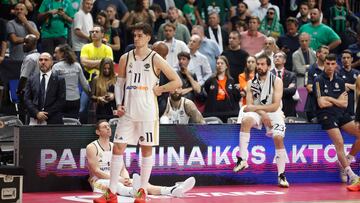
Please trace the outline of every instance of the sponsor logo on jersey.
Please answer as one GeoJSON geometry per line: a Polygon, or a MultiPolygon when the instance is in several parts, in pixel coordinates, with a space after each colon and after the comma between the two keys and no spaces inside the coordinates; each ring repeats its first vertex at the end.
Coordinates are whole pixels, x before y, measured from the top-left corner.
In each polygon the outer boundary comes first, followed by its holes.
{"type": "Polygon", "coordinates": [[[126,90],[143,90],[147,91],[149,88],[146,86],[128,86],[127,85],[126,90]]]}

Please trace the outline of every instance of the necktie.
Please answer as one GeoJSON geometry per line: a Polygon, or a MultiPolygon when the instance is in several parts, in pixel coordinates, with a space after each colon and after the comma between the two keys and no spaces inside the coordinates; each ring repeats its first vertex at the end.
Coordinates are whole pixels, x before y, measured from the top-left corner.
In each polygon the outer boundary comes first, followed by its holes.
{"type": "Polygon", "coordinates": [[[277,76],[282,79],[282,73],[281,75],[282,72],[281,71],[277,71],[277,76]]]}
{"type": "Polygon", "coordinates": [[[46,94],[45,87],[45,78],[46,74],[43,74],[42,77],[40,84],[39,94],[40,92],[39,99],[40,109],[42,110],[44,107],[46,94]]]}

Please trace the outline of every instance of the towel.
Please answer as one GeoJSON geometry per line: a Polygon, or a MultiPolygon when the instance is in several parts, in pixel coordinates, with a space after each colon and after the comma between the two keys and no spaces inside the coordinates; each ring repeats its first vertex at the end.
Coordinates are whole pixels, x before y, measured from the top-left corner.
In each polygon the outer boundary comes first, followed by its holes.
{"type": "Polygon", "coordinates": [[[264,81],[263,85],[259,78],[258,74],[256,74],[251,84],[251,89],[253,94],[254,104],[256,105],[260,105],[271,104],[272,102],[272,96],[274,83],[276,76],[270,73],[270,71],[268,71],[265,82],[264,81]]]}
{"type": "Polygon", "coordinates": [[[211,27],[208,28],[210,40],[211,39],[213,40],[218,44],[219,48],[221,54],[223,51],[223,46],[222,37],[221,28],[219,24],[217,27],[217,36],[218,42],[215,37],[215,36],[211,27]]]}

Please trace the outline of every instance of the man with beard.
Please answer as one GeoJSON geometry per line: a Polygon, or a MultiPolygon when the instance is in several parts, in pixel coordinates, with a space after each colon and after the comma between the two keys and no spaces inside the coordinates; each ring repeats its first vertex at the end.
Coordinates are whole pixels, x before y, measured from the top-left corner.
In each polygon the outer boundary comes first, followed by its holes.
{"type": "Polygon", "coordinates": [[[235,30],[236,24],[239,22],[243,22],[244,24],[248,24],[250,17],[248,10],[248,6],[247,3],[243,2],[244,1],[240,1],[238,2],[237,11],[237,15],[236,15],[230,19],[230,20],[232,24],[232,30],[235,30]]]}
{"type": "Polygon", "coordinates": [[[275,146],[275,156],[278,172],[278,186],[286,188],[290,186],[286,179],[285,174],[285,164],[287,159],[286,150],[284,144],[285,129],[284,114],[282,110],[281,111],[282,106],[283,84],[281,79],[270,73],[271,61],[269,57],[265,55],[261,55],[257,57],[256,75],[254,79],[248,81],[247,89],[246,106],[242,108],[243,114],[240,110],[239,120],[241,120],[240,139],[240,156],[233,170],[236,173],[249,167],[247,162],[248,156],[248,147],[250,139],[250,131],[253,127],[261,129],[263,124],[266,127],[267,135],[273,138],[275,146]]]}
{"type": "Polygon", "coordinates": [[[190,100],[182,96],[182,88],[180,88],[170,93],[170,98],[169,96],[168,101],[166,109],[163,115],[160,119],[160,123],[163,124],[185,124],[192,123],[205,124],[205,121],[202,115],[199,111],[194,103],[190,100]]]}
{"type": "Polygon", "coordinates": [[[325,45],[329,47],[330,50],[332,50],[339,46],[341,44],[341,40],[339,36],[328,26],[320,22],[320,11],[316,8],[315,8],[310,11],[310,19],[311,23],[306,24],[301,27],[299,31],[299,33],[305,32],[309,34],[311,36],[311,40],[310,47],[315,50],[317,50],[321,45],[325,45]]]}

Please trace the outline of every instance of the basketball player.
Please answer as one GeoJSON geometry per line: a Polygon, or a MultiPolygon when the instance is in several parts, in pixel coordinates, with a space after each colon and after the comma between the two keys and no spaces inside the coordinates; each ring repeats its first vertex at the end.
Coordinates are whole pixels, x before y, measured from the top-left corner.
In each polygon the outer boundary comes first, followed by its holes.
{"type": "Polygon", "coordinates": [[[116,191],[120,172],[124,165],[123,158],[123,154],[126,148],[127,144],[135,145],[140,144],[141,149],[140,180],[140,187],[135,197],[135,202],[145,202],[148,184],[152,168],[152,146],[159,145],[159,130],[157,97],[164,92],[169,92],[182,86],[180,79],[176,73],[161,56],[147,47],[152,35],[152,29],[150,25],[142,23],[133,26],[134,42],[135,49],[128,52],[121,56],[119,63],[119,73],[115,89],[115,97],[117,105],[117,114],[120,118],[115,132],[113,154],[111,162],[109,190],[101,197],[94,200],[94,202],[117,202],[116,191]],[[160,71],[170,80],[167,84],[160,86],[158,84],[160,71]]]}
{"type": "Polygon", "coordinates": [[[282,80],[274,75],[270,73],[271,65],[271,59],[265,55],[261,55],[257,57],[256,64],[257,64],[256,71],[257,72],[254,79],[248,81],[247,90],[247,95],[252,95],[246,97],[246,106],[243,107],[244,114],[240,113],[238,118],[241,122],[240,137],[240,156],[235,167],[232,171],[237,172],[248,168],[247,158],[248,160],[248,148],[250,137],[250,131],[252,127],[260,129],[264,124],[267,130],[267,134],[273,138],[276,150],[275,155],[278,173],[278,185],[281,187],[289,187],[289,184],[285,176],[285,165],[287,157],[284,144],[285,128],[284,115],[282,111],[282,102],[281,104],[283,89],[282,80]]]}
{"type": "Polygon", "coordinates": [[[355,122],[357,126],[358,130],[360,130],[360,76],[358,76],[356,82],[356,92],[355,90],[356,98],[356,102],[357,100],[356,107],[355,118],[355,122]]]}
{"type": "MultiPolygon", "coordinates": [[[[110,163],[112,154],[113,144],[110,140],[111,134],[111,129],[109,123],[105,120],[99,120],[96,125],[96,133],[99,138],[87,145],[86,150],[87,166],[89,170],[89,182],[94,192],[104,193],[109,185],[110,180],[110,163]]],[[[192,189],[195,184],[195,177],[191,177],[186,180],[172,187],[155,186],[150,184],[149,183],[148,188],[149,194],[156,195],[169,195],[177,197],[181,197],[188,191],[192,189]]],[[[130,177],[125,167],[123,167],[120,174],[119,179],[116,190],[117,194],[124,196],[133,196],[134,191],[133,190],[132,184],[136,182],[139,183],[139,181],[133,181],[130,177]]],[[[134,179],[140,179],[139,175],[135,174],[133,176],[134,179]]]]}

